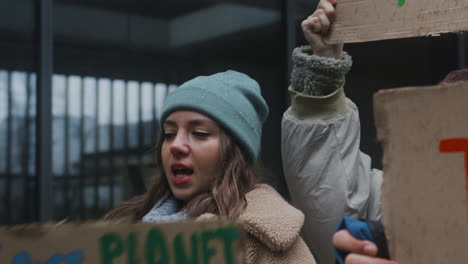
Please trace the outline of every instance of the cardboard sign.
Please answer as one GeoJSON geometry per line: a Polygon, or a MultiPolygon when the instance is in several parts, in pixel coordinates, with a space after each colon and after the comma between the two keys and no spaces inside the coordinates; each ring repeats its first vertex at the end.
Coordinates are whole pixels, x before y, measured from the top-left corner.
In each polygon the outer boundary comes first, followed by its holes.
{"type": "Polygon", "coordinates": [[[222,222],[188,222],[161,224],[121,224],[105,223],[83,224],[37,225],[6,227],[0,228],[0,263],[17,264],[112,264],[122,263],[129,264],[205,264],[212,263],[241,264],[245,260],[241,248],[243,236],[238,227],[231,222],[222,222]]]}
{"type": "Polygon", "coordinates": [[[447,32],[456,32],[463,31],[468,29],[468,0],[362,0],[358,1],[354,0],[338,0],[336,8],[336,19],[332,26],[329,38],[326,41],[330,43],[342,43],[372,41],[378,40],[430,35],[447,32]]]}
{"type": "Polygon", "coordinates": [[[378,92],[374,97],[375,116],[379,140],[383,143],[384,153],[384,178],[382,199],[383,205],[383,222],[389,243],[391,257],[403,264],[466,263],[468,258],[468,191],[467,187],[468,175],[468,81],[449,85],[389,90],[378,92]]]}

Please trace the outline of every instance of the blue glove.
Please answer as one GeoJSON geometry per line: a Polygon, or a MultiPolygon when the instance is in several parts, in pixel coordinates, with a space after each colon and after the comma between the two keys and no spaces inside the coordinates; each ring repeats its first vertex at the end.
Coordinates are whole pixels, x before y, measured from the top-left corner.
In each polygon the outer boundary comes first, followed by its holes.
{"type": "MultiPolygon", "coordinates": [[[[340,230],[345,229],[349,231],[351,235],[360,240],[368,240],[376,244],[378,249],[378,256],[376,257],[382,258],[389,259],[388,249],[386,240],[384,232],[382,225],[380,221],[363,221],[345,216],[340,222],[338,226],[336,231],[340,230]]],[[[339,264],[344,264],[344,259],[349,253],[335,248],[336,257],[339,264]]]]}

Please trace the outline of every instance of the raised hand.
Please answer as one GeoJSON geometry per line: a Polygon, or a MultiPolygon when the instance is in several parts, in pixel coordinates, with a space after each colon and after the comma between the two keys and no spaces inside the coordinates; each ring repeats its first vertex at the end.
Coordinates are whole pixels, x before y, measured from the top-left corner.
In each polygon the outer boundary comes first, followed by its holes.
{"type": "Polygon", "coordinates": [[[338,59],[342,59],[343,44],[328,44],[324,42],[324,37],[328,35],[332,24],[335,17],[335,6],[338,0],[321,0],[319,3],[315,12],[302,22],[301,27],[305,37],[309,44],[312,48],[314,55],[326,57],[330,57],[338,59]]]}

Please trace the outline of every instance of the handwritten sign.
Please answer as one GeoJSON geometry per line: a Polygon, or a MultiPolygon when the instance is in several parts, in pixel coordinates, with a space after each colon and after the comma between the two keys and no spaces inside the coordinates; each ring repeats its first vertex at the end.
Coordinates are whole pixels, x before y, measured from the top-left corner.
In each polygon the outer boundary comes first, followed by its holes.
{"type": "Polygon", "coordinates": [[[2,247],[0,253],[0,263],[23,264],[82,264],[86,263],[115,264],[119,263],[132,264],[205,264],[213,263],[238,264],[243,263],[244,258],[241,246],[243,235],[233,222],[224,221],[222,222],[191,222],[173,223],[153,225],[149,224],[124,224],[102,223],[47,225],[37,225],[6,227],[0,228],[0,243],[2,247]]]}
{"type": "Polygon", "coordinates": [[[403,88],[378,92],[374,97],[375,114],[378,136],[384,146],[383,222],[389,243],[391,257],[397,260],[402,264],[463,263],[468,259],[468,247],[466,242],[468,237],[468,131],[468,82],[428,87],[403,88]]]}
{"type": "Polygon", "coordinates": [[[338,0],[336,8],[336,20],[332,26],[329,38],[326,41],[330,43],[342,43],[372,41],[379,40],[431,35],[447,32],[456,32],[468,30],[468,1],[464,0],[364,0],[358,1],[354,0],[338,0]]]}

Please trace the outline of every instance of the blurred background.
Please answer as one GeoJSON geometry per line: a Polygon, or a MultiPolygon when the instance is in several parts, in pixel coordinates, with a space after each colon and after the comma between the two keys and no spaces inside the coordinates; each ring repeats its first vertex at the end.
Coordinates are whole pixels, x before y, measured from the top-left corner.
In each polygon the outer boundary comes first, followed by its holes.
{"type": "MultiPolygon", "coordinates": [[[[281,166],[280,127],[282,114],[289,105],[288,85],[291,66],[290,55],[294,47],[305,44],[300,28],[300,22],[314,11],[318,0],[194,0],[190,1],[174,0],[0,0],[0,225],[7,225],[61,219],[77,220],[97,219],[124,200],[145,191],[157,168],[151,149],[159,137],[158,121],[164,99],[169,92],[185,81],[197,76],[233,69],[246,73],[259,82],[271,111],[264,129],[261,164],[264,169],[264,181],[271,184],[287,199],[288,195],[281,166]]],[[[346,82],[346,94],[359,106],[362,123],[362,150],[372,156],[374,167],[381,168],[381,151],[375,135],[372,107],[372,95],[376,90],[403,86],[436,84],[449,71],[465,67],[466,47],[463,34],[445,34],[437,37],[427,37],[349,44],[344,47],[353,57],[354,64],[346,82]]]]}

